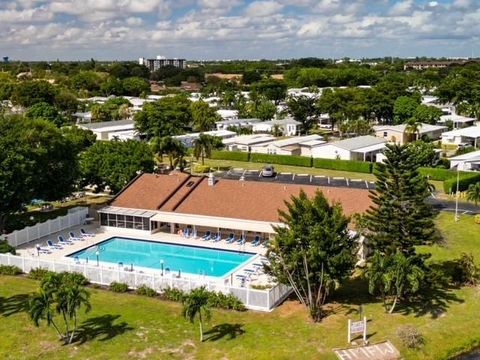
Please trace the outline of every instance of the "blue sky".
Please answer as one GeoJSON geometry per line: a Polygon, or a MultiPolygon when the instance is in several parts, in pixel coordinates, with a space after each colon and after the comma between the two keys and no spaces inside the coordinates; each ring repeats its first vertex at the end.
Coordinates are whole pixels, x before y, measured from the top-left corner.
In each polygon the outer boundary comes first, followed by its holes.
{"type": "Polygon", "coordinates": [[[480,56],[480,0],[257,0],[4,0],[0,0],[0,56],[9,56],[14,59],[37,60],[116,59],[123,60],[160,55],[193,59],[240,59],[317,57],[434,56],[472,56],[480,56]]]}

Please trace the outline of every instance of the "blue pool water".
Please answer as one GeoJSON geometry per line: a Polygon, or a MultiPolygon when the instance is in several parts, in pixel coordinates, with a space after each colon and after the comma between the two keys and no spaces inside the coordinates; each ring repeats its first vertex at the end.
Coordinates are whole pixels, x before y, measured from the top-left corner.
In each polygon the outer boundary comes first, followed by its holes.
{"type": "Polygon", "coordinates": [[[194,274],[203,274],[209,276],[219,277],[223,276],[244,262],[252,258],[255,254],[191,246],[166,243],[161,243],[136,239],[118,237],[114,237],[95,245],[67,256],[71,257],[77,257],[80,259],[87,259],[92,263],[96,262],[96,252],[99,251],[99,261],[117,264],[121,261],[126,267],[130,265],[157,269],[161,269],[161,260],[163,260],[163,265],[164,269],[168,269],[172,272],[182,272],[194,274]]]}

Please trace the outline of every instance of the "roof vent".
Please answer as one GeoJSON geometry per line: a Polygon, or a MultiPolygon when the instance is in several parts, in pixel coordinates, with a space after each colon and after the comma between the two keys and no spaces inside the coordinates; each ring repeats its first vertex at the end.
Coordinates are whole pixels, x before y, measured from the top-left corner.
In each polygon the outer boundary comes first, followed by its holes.
{"type": "Polygon", "coordinates": [[[187,182],[186,186],[187,188],[191,187],[196,183],[194,181],[190,181],[188,182],[187,182]]]}
{"type": "Polygon", "coordinates": [[[215,178],[213,174],[214,173],[210,173],[208,177],[208,186],[214,186],[215,182],[215,178]]]}

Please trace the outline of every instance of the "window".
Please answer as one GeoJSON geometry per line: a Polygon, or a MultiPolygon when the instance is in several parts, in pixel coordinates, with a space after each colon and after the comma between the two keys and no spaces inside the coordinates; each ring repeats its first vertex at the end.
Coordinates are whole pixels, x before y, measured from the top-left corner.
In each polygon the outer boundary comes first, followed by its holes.
{"type": "Polygon", "coordinates": [[[386,132],[383,132],[383,137],[387,137],[388,136],[388,132],[384,131],[386,132]]]}
{"type": "Polygon", "coordinates": [[[101,226],[107,226],[108,222],[108,218],[107,214],[103,213],[100,213],[100,222],[101,226]]]}

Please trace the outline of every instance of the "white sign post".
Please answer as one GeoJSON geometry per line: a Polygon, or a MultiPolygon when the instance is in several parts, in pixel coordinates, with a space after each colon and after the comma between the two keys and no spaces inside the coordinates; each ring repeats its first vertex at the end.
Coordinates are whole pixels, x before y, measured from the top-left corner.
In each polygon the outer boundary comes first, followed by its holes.
{"type": "Polygon", "coordinates": [[[354,334],[363,333],[363,340],[365,344],[366,342],[367,338],[367,321],[365,316],[363,320],[357,321],[348,320],[348,343],[351,343],[353,333],[354,334]]]}

